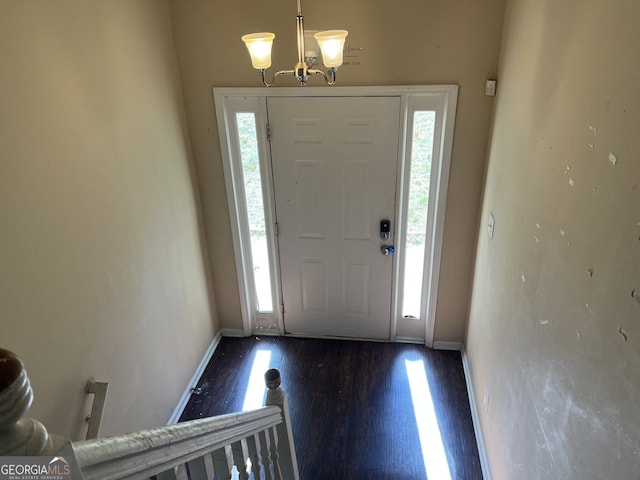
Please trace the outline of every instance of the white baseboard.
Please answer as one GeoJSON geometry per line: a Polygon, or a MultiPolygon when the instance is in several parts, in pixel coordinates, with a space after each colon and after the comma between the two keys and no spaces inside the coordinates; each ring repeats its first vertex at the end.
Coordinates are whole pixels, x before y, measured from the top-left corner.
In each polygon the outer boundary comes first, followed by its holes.
{"type": "Polygon", "coordinates": [[[397,343],[403,343],[416,344],[423,345],[426,343],[425,342],[424,338],[420,338],[404,336],[396,336],[394,340],[393,341],[397,343]]]}
{"type": "Polygon", "coordinates": [[[242,329],[238,329],[222,328],[220,332],[221,336],[226,337],[245,337],[244,331],[242,329]]]}
{"type": "Polygon", "coordinates": [[[463,351],[464,347],[463,343],[459,342],[441,341],[433,341],[433,349],[440,350],[448,350],[463,351]]]}
{"type": "Polygon", "coordinates": [[[470,406],[477,446],[484,480],[491,480],[491,474],[480,422],[471,376],[468,357],[463,345],[461,349],[462,357],[462,361],[470,406]]]}
{"type": "Polygon", "coordinates": [[[191,388],[196,386],[196,385],[213,355],[222,337],[222,333],[219,331],[210,344],[195,372],[189,381],[186,388],[173,411],[167,423],[169,425],[177,423],[191,396],[191,388]]]}

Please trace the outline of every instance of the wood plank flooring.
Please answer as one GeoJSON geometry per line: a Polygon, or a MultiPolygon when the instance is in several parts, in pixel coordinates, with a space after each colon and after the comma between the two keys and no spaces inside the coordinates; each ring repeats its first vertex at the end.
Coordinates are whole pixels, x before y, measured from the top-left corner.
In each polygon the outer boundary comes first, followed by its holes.
{"type": "Polygon", "coordinates": [[[419,345],[274,337],[225,338],[221,342],[198,384],[201,394],[192,396],[180,420],[187,420],[242,410],[253,366],[258,374],[257,387],[247,400],[261,404],[264,393],[263,373],[270,367],[281,371],[283,389],[287,392],[292,420],[292,426],[301,480],[382,479],[407,480],[446,480],[483,479],[472,423],[460,353],[451,351],[434,351],[419,345]]]}

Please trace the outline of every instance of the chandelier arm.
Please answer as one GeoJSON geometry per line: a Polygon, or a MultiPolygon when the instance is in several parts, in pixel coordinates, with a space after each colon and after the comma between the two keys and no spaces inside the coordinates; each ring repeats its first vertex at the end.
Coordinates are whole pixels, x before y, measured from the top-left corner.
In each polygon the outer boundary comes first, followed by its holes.
{"type": "Polygon", "coordinates": [[[265,75],[266,69],[259,69],[260,72],[263,84],[267,87],[268,87],[272,86],[275,82],[275,75],[274,77],[270,83],[268,82],[267,81],[265,75]]]}
{"type": "Polygon", "coordinates": [[[336,74],[337,68],[333,67],[332,67],[328,69],[328,73],[327,78],[328,76],[329,80],[327,80],[327,84],[331,86],[335,84],[336,82],[336,74]]]}
{"type": "Polygon", "coordinates": [[[260,72],[263,84],[268,87],[273,86],[275,83],[276,77],[283,75],[295,75],[296,72],[293,70],[282,70],[275,72],[270,83],[266,79],[266,69],[260,69],[260,72]]]}
{"type": "Polygon", "coordinates": [[[281,71],[277,71],[274,75],[274,81],[277,76],[284,75],[295,75],[295,70],[279,70],[281,71]]]}
{"type": "Polygon", "coordinates": [[[328,84],[329,80],[325,72],[321,70],[315,69],[309,69],[308,72],[308,74],[313,75],[321,75],[328,84]]]}
{"type": "Polygon", "coordinates": [[[309,69],[308,72],[310,75],[314,74],[321,75],[324,79],[328,86],[333,86],[336,82],[336,70],[338,69],[331,67],[333,68],[329,68],[327,73],[321,70],[315,69],[309,69]]]}

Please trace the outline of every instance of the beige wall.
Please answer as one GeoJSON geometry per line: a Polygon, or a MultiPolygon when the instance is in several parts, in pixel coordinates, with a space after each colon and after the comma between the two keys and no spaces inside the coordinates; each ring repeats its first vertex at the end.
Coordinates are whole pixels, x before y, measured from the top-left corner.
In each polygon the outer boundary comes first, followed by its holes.
{"type": "MultiPolygon", "coordinates": [[[[504,0],[419,1],[409,0],[390,2],[363,0],[327,0],[322,2],[303,1],[306,28],[319,29],[342,27],[350,31],[348,42],[352,47],[363,47],[358,66],[345,66],[338,71],[339,85],[460,84],[460,89],[446,220],[435,338],[441,341],[463,341],[466,323],[477,221],[492,100],[484,95],[484,80],[495,76],[504,10],[504,0]]],[[[296,2],[238,2],[231,0],[170,0],[170,6],[200,186],[202,191],[206,226],[212,264],[219,317],[223,327],[240,330],[242,325],[224,181],[212,96],[213,86],[260,86],[259,76],[251,67],[247,51],[240,40],[241,34],[267,30],[276,33],[273,62],[274,69],[291,68],[296,59],[295,32],[296,2]]]]}
{"type": "Polygon", "coordinates": [[[634,0],[607,2],[594,0],[511,0],[505,26],[495,118],[481,226],[493,211],[496,221],[494,238],[490,241],[484,225],[480,232],[467,347],[481,422],[494,479],[624,479],[637,478],[640,467],[640,302],[631,293],[640,291],[640,99],[640,66],[638,59],[640,3],[634,0]]]}
{"type": "Polygon", "coordinates": [[[26,364],[37,399],[29,414],[43,421],[53,432],[83,438],[88,407],[83,389],[89,378],[111,382],[102,431],[105,435],[165,424],[218,327],[209,296],[207,261],[199,232],[198,195],[192,180],[190,148],[167,4],[159,1],[1,1],[0,6],[0,58],[2,62],[0,108],[0,345],[17,353],[26,364]]]}

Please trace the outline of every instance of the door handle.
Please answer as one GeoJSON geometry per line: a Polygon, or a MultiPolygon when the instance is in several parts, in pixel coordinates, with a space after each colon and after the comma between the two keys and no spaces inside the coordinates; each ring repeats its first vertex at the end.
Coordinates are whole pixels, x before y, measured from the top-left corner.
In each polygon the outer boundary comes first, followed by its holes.
{"type": "Polygon", "coordinates": [[[381,247],[381,251],[383,255],[388,256],[393,254],[395,250],[394,246],[392,245],[382,245],[381,247]]]}

